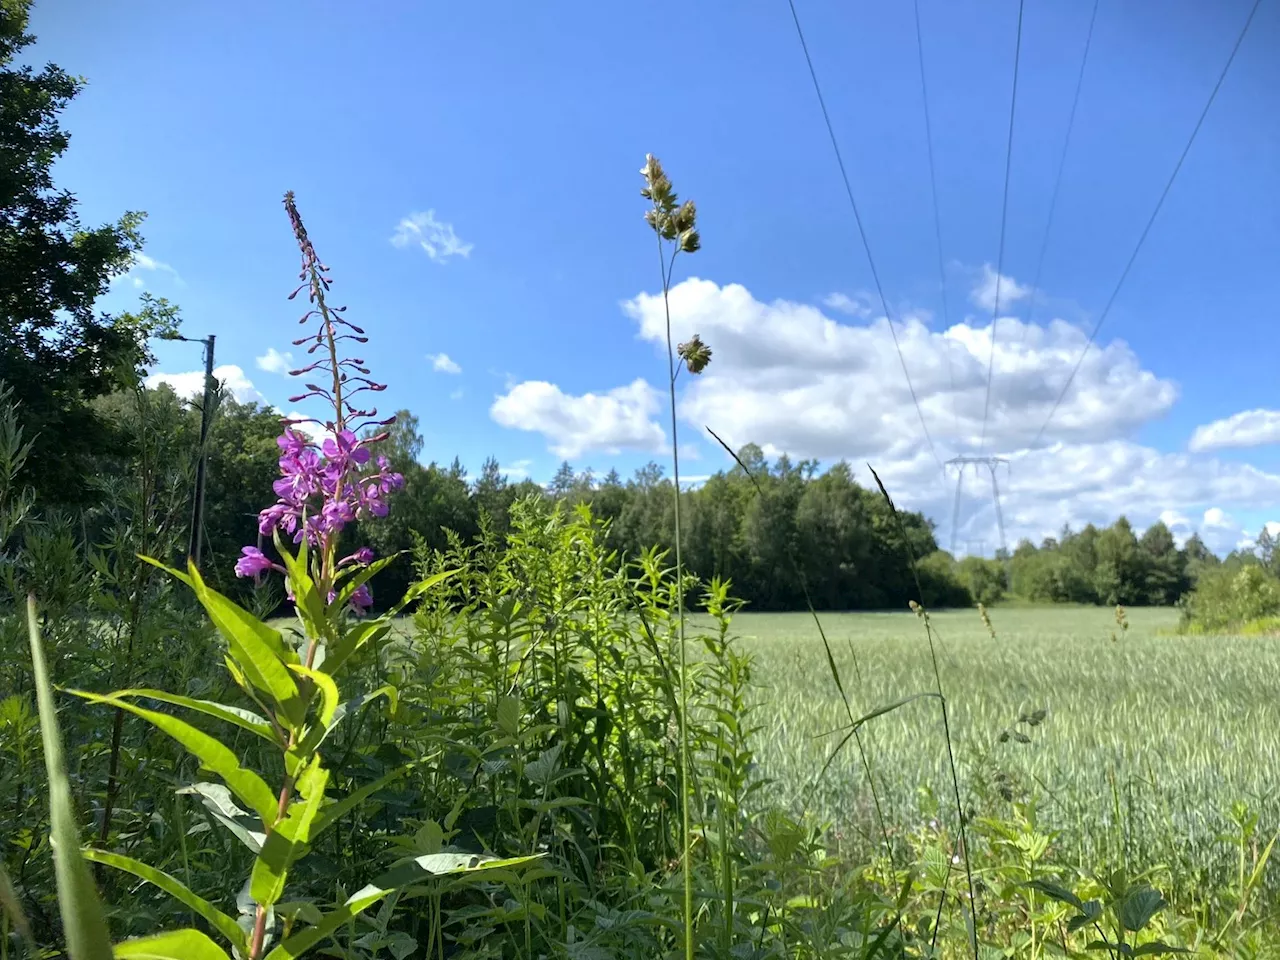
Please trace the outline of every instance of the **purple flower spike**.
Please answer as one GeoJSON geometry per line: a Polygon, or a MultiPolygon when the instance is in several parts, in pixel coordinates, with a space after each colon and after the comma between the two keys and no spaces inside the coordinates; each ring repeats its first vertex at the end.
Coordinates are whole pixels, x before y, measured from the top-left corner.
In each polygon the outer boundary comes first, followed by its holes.
{"type": "Polygon", "coordinates": [[[256,547],[246,546],[242,548],[242,555],[235,564],[235,572],[238,577],[252,577],[272,569],[281,569],[276,565],[256,547]]]}
{"type": "Polygon", "coordinates": [[[368,584],[361,585],[358,589],[354,591],[349,601],[351,608],[357,613],[364,613],[372,606],[373,600],[368,584]]]}
{"type": "Polygon", "coordinates": [[[284,456],[296,457],[309,447],[309,442],[306,435],[287,427],[283,435],[276,441],[284,456]]]}

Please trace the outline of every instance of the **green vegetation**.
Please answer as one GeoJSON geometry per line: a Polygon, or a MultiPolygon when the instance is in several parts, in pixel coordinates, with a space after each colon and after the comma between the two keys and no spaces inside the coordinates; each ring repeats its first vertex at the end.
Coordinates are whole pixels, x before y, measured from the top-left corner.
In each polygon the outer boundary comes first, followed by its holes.
{"type": "MultiPolygon", "coordinates": [[[[1124,520],[986,562],[941,554],[926,519],[896,510],[886,489],[855,484],[849,467],[765,461],[757,447],[737,452],[738,465],[686,494],[652,465],[627,484],[560,471],[550,493],[505,481],[491,460],[473,485],[459,467],[422,466],[415,419],[362,408],[382,388],[342,349],[347,321],[290,193],[285,198],[318,349],[304,388],[328,409],[317,442],[263,410],[219,396],[209,453],[208,552],[201,568],[184,560],[199,422],[171,391],[141,386],[149,339],[177,323],[173,307],[153,301],[139,317],[102,318],[92,303],[141,242],[123,226],[79,232],[70,198],[54,192],[48,169],[66,143],[55,118],[75,88],[56,67],[39,74],[10,66],[23,43],[27,0],[0,0],[0,151],[17,187],[0,198],[0,321],[9,334],[0,404],[0,960],[283,960],[320,955],[352,960],[594,960],[667,957],[769,960],[1193,955],[1242,958],[1280,957],[1280,883],[1270,862],[1280,805],[1268,782],[1277,758],[1274,637],[1222,634],[1280,615],[1274,543],[1216,564],[1195,541],[1179,549],[1160,524],[1138,538],[1124,520]],[[760,609],[888,607],[888,614],[740,613],[744,598],[760,609]],[[1011,588],[1015,595],[1080,605],[986,608],[1011,588]]],[[[668,286],[675,253],[698,250],[695,215],[651,156],[641,173],[668,286]]],[[[670,382],[714,361],[697,336],[669,351],[670,382]]]]}

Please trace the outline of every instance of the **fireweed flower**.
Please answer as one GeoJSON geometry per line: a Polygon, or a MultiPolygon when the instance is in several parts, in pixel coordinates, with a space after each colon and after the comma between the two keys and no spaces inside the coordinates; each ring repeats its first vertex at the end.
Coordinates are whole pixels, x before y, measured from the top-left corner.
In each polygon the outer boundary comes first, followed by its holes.
{"type": "MultiPolygon", "coordinates": [[[[295,346],[307,346],[307,355],[319,357],[290,375],[324,381],[306,382],[304,392],[290,398],[291,404],[319,396],[333,409],[332,420],[286,420],[283,433],[278,439],[280,476],[272,485],[278,501],[259,513],[259,530],[262,535],[290,534],[294,543],[305,541],[311,551],[317,585],[331,602],[339,594],[335,588],[339,573],[372,563],[374,552],[365,546],[340,560],[335,559],[338,540],[346,526],[358,520],[388,515],[387,495],[403,487],[403,476],[393,471],[386,456],[373,457],[371,447],[387,437],[379,429],[393,421],[378,419],[376,408],[365,409],[354,399],[362,394],[382,392],[386,386],[372,381],[363,360],[343,355],[347,342],[367,343],[364,330],[342,317],[346,307],[329,307],[325,298],[331,286],[327,268],[317,257],[290,192],[284,202],[301,254],[300,284],[289,298],[307,288],[310,308],[298,322],[317,321],[316,332],[294,341],[295,346]],[[295,425],[304,423],[322,426],[327,435],[318,444],[295,425]],[[359,437],[358,431],[376,428],[371,436],[359,437]]],[[[245,547],[234,568],[238,577],[255,576],[268,570],[285,571],[255,547],[245,547]]],[[[373,604],[369,586],[363,583],[347,600],[353,611],[364,612],[373,604]]]]}

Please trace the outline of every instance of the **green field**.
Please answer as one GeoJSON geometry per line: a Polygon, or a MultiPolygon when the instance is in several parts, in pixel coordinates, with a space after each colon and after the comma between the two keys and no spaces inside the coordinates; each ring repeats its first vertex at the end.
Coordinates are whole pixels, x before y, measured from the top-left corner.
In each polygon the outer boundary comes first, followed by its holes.
{"type": "MultiPolygon", "coordinates": [[[[1062,832],[1062,851],[1081,864],[1128,853],[1133,862],[1203,869],[1211,863],[1229,868],[1234,851],[1215,837],[1227,827],[1232,802],[1244,800],[1274,826],[1280,814],[1275,788],[1280,745],[1280,641],[1266,637],[1185,637],[1169,635],[1178,615],[1170,609],[1131,609],[1128,629],[1119,639],[1112,609],[1011,607],[992,610],[994,640],[975,610],[933,614],[962,791],[974,790],[981,776],[1003,768],[1037,801],[1041,822],[1062,832]],[[1024,712],[1047,709],[1045,723],[1027,731],[1030,744],[997,739],[1024,712]]],[[[860,761],[851,742],[820,782],[816,779],[836,738],[819,736],[841,725],[844,711],[811,616],[799,614],[740,614],[733,625],[757,659],[756,676],[762,687],[756,755],[778,798],[866,834],[873,807],[860,761]]],[[[935,685],[922,623],[910,613],[828,614],[821,617],[856,715],[935,685]]],[[[920,788],[930,788],[948,807],[950,784],[939,704],[926,698],[871,721],[864,742],[889,820],[900,829],[920,821],[920,788]]]]}

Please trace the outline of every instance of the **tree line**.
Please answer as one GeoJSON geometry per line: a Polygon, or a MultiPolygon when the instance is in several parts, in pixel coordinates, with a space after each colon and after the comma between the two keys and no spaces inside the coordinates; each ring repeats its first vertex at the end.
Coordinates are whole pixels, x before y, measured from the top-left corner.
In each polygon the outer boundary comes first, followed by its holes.
{"type": "MultiPolygon", "coordinates": [[[[1032,601],[1136,605],[1174,605],[1193,587],[1201,571],[1220,562],[1196,535],[1179,548],[1169,527],[1158,521],[1139,536],[1123,516],[1107,528],[1067,529],[1037,545],[1025,540],[1006,556],[953,558],[938,547],[932,522],[916,511],[893,511],[876,486],[859,483],[847,462],[821,469],[816,460],[767,459],[758,445],[749,444],[736,453],[740,462],[684,492],[684,557],[690,574],[728,578],[749,609],[771,611],[902,608],[913,598],[935,607],[992,603],[1013,597],[1032,601]]],[[[563,463],[548,485],[506,476],[492,456],[473,478],[459,461],[421,463],[423,443],[414,414],[399,411],[382,450],[406,480],[387,519],[362,521],[352,534],[383,555],[406,552],[383,576],[388,597],[408,581],[413,548],[445,549],[452,537],[471,543],[490,529],[501,542],[513,502],[525,496],[550,497],[571,509],[584,505],[608,525],[607,543],[621,557],[672,547],[672,484],[660,465],[649,463],[624,480],[615,469],[602,476],[563,463]]],[[[279,413],[219,393],[208,442],[204,526],[206,575],[222,590],[242,595],[251,585],[232,576],[232,567],[243,545],[264,545],[256,527],[263,494],[277,476],[279,413]]],[[[140,386],[95,400],[90,410],[110,452],[91,457],[92,487],[101,499],[115,477],[132,473],[145,431],[163,429],[172,437],[163,454],[176,459],[168,499],[185,500],[199,441],[199,412],[162,385],[152,390],[140,386]]],[[[76,488],[76,503],[92,495],[76,488]]],[[[80,527],[91,536],[92,518],[80,527]]],[[[1264,530],[1263,547],[1273,543],[1264,530]]],[[[177,523],[186,513],[174,508],[177,523]]]]}

